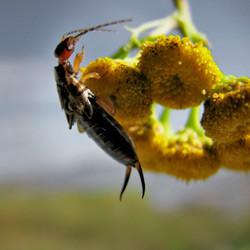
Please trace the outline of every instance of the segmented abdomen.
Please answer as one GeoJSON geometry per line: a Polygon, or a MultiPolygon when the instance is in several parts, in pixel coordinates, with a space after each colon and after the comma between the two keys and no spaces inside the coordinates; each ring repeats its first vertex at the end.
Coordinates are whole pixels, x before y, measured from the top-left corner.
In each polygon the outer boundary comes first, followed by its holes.
{"type": "Polygon", "coordinates": [[[124,131],[120,124],[99,105],[96,103],[95,98],[89,98],[93,108],[93,116],[89,119],[84,113],[78,117],[80,121],[81,125],[86,131],[89,137],[90,137],[107,153],[113,158],[122,164],[127,165],[134,166],[138,159],[136,154],[134,148],[133,144],[128,136],[124,131]]]}

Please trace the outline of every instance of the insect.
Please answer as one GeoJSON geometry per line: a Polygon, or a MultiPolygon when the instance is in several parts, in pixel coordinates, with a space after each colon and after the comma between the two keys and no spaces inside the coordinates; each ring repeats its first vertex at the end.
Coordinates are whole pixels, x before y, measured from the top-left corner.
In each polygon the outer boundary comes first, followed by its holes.
{"type": "Polygon", "coordinates": [[[55,77],[57,85],[58,94],[60,99],[61,106],[65,113],[70,130],[76,122],[78,127],[79,132],[86,132],[102,149],[114,159],[126,166],[126,169],[124,181],[120,194],[120,201],[127,186],[130,176],[132,167],[136,168],[140,177],[142,188],[142,197],[144,196],[145,190],[145,183],[142,169],[131,140],[122,127],[113,117],[108,110],[108,105],[104,105],[89,89],[84,86],[85,81],[90,78],[100,78],[97,72],[87,73],[80,81],[77,77],[84,54],[83,47],[81,52],[77,53],[75,57],[72,65],[69,60],[74,51],[75,47],[81,36],[82,36],[88,32],[96,30],[103,30],[104,27],[129,21],[129,19],[106,23],[85,29],[74,30],[64,35],[55,49],[55,55],[58,59],[58,64],[55,68],[55,77]]]}

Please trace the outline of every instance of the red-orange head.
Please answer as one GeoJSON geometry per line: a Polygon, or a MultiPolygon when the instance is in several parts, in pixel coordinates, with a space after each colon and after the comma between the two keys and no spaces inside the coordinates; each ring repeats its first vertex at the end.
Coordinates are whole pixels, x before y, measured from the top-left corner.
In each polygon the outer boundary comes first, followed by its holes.
{"type": "Polygon", "coordinates": [[[123,23],[131,21],[131,19],[122,19],[124,20],[119,20],[111,22],[106,23],[92,27],[91,28],[74,30],[64,35],[63,36],[61,41],[57,46],[54,52],[56,57],[59,58],[60,61],[64,61],[68,60],[74,51],[76,43],[80,38],[82,36],[88,32],[98,30],[103,30],[102,28],[107,26],[114,25],[119,23],[123,23]]]}

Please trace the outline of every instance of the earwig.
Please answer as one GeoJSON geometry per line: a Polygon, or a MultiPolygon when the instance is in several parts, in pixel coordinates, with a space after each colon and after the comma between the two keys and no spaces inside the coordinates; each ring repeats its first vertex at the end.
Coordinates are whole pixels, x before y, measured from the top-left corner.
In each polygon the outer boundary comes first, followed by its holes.
{"type": "Polygon", "coordinates": [[[96,96],[89,89],[84,86],[85,81],[90,78],[100,78],[97,72],[88,73],[80,81],[77,77],[82,59],[83,55],[83,51],[77,54],[74,60],[74,68],[68,60],[74,51],[76,44],[80,37],[88,32],[101,29],[104,27],[120,23],[131,21],[131,19],[124,19],[95,26],[91,28],[74,30],[65,34],[55,50],[55,55],[58,59],[59,63],[55,68],[55,76],[57,84],[57,88],[62,108],[64,110],[70,130],[76,122],[80,133],[81,132],[85,131],[109,156],[126,166],[126,169],[124,181],[120,194],[120,201],[128,183],[132,167],[137,169],[141,181],[143,198],[145,191],[145,183],[142,169],[135,150],[133,143],[120,124],[113,117],[110,113],[108,113],[96,96]]]}

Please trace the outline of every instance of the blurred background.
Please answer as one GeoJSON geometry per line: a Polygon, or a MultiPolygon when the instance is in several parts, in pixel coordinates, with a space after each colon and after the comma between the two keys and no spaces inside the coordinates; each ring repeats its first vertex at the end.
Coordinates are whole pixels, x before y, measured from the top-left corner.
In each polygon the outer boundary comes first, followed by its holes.
{"type": "MultiPolygon", "coordinates": [[[[56,0],[52,1],[22,0],[0,1],[0,29],[1,33],[0,60],[0,112],[1,116],[0,133],[0,233],[1,250],[72,249],[234,249],[250,249],[250,176],[222,170],[216,175],[204,182],[184,183],[166,175],[145,173],[147,188],[145,200],[140,199],[140,185],[138,175],[133,173],[129,187],[121,204],[118,197],[125,169],[104,153],[85,135],[79,135],[76,129],[68,130],[64,114],[60,109],[53,72],[53,67],[57,62],[52,53],[62,34],[73,29],[87,27],[113,20],[132,17],[134,22],[130,26],[136,26],[144,22],[163,17],[171,13],[174,8],[170,0],[145,1],[141,0],[91,0],[56,0]]],[[[194,20],[199,29],[207,35],[212,45],[213,54],[217,63],[226,74],[249,75],[250,41],[249,24],[250,0],[214,0],[208,1],[190,0],[194,20]]],[[[83,43],[86,55],[85,64],[98,57],[109,55],[129,38],[129,33],[120,26],[115,26],[116,32],[93,32],[84,37],[83,43]]],[[[184,125],[183,112],[176,112],[171,119],[176,130],[184,125]]]]}

